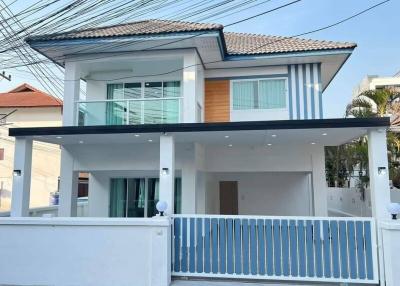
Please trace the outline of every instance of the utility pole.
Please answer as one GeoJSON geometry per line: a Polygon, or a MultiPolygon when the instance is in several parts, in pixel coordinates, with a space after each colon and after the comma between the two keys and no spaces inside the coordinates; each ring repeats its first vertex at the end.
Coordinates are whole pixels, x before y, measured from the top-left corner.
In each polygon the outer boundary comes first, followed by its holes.
{"type": "Polygon", "coordinates": [[[0,72],[0,77],[1,77],[9,81],[11,81],[11,75],[9,75],[7,76],[4,70],[1,74],[0,72]]]}

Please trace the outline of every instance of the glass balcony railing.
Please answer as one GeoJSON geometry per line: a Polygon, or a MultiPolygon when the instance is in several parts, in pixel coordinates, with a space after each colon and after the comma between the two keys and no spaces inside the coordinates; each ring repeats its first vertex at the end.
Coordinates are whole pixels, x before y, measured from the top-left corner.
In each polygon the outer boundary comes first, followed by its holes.
{"type": "Polygon", "coordinates": [[[181,98],[173,97],[175,98],[155,98],[137,99],[115,100],[93,101],[80,101],[77,103],[78,113],[78,119],[77,121],[79,126],[108,125],[126,125],[149,124],[174,123],[179,123],[181,120],[181,98]]]}

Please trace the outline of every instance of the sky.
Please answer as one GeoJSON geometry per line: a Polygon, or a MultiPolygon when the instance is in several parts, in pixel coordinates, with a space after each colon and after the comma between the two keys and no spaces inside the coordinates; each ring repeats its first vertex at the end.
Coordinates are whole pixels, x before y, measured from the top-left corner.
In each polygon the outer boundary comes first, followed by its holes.
{"type": "MultiPolygon", "coordinates": [[[[329,29],[305,36],[305,37],[320,40],[345,41],[358,43],[353,53],[323,94],[324,114],[326,118],[336,118],[343,117],[346,105],[350,102],[353,88],[367,75],[391,76],[400,70],[400,47],[399,22],[400,0],[391,0],[391,1],[347,22],[329,29]]],[[[304,0],[293,5],[239,24],[230,26],[224,30],[228,31],[254,33],[285,36],[290,36],[319,28],[339,21],[381,1],[377,0],[304,0]]],[[[12,75],[12,81],[8,82],[4,80],[0,80],[0,92],[6,91],[26,81],[34,86],[41,88],[40,84],[29,74],[14,70],[6,70],[7,73],[12,75]]],[[[223,24],[228,24],[261,12],[289,2],[289,0],[272,0],[254,10],[251,10],[212,22],[219,22],[223,24]]],[[[17,3],[9,7],[13,10],[19,11],[22,4],[17,3]]]]}

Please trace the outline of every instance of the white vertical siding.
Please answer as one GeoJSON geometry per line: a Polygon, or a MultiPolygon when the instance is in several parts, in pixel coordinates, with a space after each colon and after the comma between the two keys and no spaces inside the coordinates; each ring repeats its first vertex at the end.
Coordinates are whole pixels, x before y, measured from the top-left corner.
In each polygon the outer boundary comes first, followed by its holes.
{"type": "Polygon", "coordinates": [[[313,74],[314,92],[313,96],[314,98],[315,116],[315,118],[320,118],[320,105],[319,107],[320,99],[319,95],[320,89],[320,85],[318,77],[319,64],[314,64],[312,65],[313,69],[313,74]]]}
{"type": "Polygon", "coordinates": [[[305,119],[306,117],[304,111],[305,102],[304,97],[304,86],[303,75],[304,77],[303,70],[303,65],[297,65],[298,74],[296,75],[298,76],[296,80],[298,83],[297,87],[298,86],[299,87],[297,92],[298,92],[299,103],[298,108],[299,108],[298,112],[300,115],[300,119],[305,119]]]}
{"type": "Polygon", "coordinates": [[[320,63],[313,63],[311,64],[303,64],[291,65],[288,67],[290,82],[289,92],[290,100],[289,99],[290,107],[290,119],[319,119],[323,118],[322,106],[321,75],[320,77],[321,68],[320,63]]]}
{"type": "Polygon", "coordinates": [[[295,69],[293,65],[288,67],[289,77],[289,84],[290,82],[289,89],[289,101],[290,107],[289,105],[290,113],[290,119],[297,119],[297,113],[295,112],[297,104],[297,99],[294,92],[292,91],[296,91],[295,70],[295,69]]]}
{"type": "Polygon", "coordinates": [[[312,91],[313,85],[312,87],[311,72],[312,67],[309,63],[305,65],[306,69],[306,84],[307,102],[307,118],[316,118],[311,115],[313,115],[312,108],[313,99],[312,98],[312,91]]]}

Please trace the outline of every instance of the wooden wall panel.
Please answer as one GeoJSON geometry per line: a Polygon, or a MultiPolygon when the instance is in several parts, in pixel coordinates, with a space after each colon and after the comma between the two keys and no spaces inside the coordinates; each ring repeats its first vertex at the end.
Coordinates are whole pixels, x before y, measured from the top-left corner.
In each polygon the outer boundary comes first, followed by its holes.
{"type": "Polygon", "coordinates": [[[205,110],[204,108],[205,116],[205,122],[230,122],[230,85],[229,80],[205,80],[205,110]]]}

